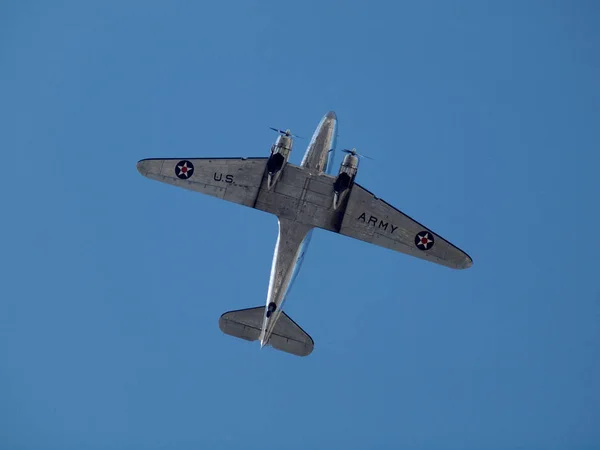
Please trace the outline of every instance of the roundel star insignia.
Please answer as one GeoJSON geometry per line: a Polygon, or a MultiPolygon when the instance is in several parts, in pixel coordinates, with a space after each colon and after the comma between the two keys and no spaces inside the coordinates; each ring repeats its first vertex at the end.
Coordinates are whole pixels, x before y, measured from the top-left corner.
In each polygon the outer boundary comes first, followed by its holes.
{"type": "Polygon", "coordinates": [[[417,247],[421,250],[428,250],[433,247],[434,243],[434,239],[433,235],[429,232],[425,231],[420,231],[415,237],[415,243],[417,247]]]}
{"type": "Polygon", "coordinates": [[[185,180],[191,177],[194,171],[194,167],[191,162],[186,160],[181,160],[175,167],[175,173],[178,178],[185,180]]]}

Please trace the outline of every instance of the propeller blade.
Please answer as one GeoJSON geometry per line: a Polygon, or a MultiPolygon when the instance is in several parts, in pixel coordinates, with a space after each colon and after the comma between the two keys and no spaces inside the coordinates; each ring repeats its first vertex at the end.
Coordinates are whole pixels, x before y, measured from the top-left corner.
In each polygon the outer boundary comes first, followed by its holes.
{"type": "Polygon", "coordinates": [[[292,136],[301,139],[303,139],[303,137],[287,132],[286,131],[271,127],[268,127],[272,130],[286,136],[292,136]]]}
{"type": "Polygon", "coordinates": [[[346,153],[351,154],[360,158],[365,158],[370,160],[374,160],[374,158],[364,155],[358,153],[355,149],[351,150],[347,149],[344,149],[341,151],[346,153]]]}

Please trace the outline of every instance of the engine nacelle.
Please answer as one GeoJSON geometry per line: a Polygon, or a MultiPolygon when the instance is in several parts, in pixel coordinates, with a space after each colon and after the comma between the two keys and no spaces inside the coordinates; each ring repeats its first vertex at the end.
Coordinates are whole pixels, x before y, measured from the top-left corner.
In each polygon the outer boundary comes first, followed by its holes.
{"type": "Polygon", "coordinates": [[[333,186],[334,191],[333,208],[336,209],[343,201],[353,184],[358,170],[358,165],[359,161],[357,156],[355,154],[349,153],[344,158],[342,162],[336,179],[333,186]]]}
{"type": "Polygon", "coordinates": [[[289,158],[291,151],[292,151],[293,141],[291,137],[286,135],[282,135],[277,138],[276,143],[271,148],[271,155],[267,162],[267,188],[269,189],[276,184],[283,169],[289,158]]]}

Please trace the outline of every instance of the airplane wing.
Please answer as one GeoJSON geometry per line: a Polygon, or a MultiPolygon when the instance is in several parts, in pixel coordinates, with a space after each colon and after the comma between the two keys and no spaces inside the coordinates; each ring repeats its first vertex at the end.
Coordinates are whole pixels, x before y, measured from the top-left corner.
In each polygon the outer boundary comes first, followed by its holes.
{"type": "Polygon", "coordinates": [[[137,164],[137,169],[143,175],[152,179],[250,207],[254,207],[259,191],[268,158],[258,157],[260,158],[192,158],[142,159],[137,164]]]}
{"type": "Polygon", "coordinates": [[[264,211],[311,226],[322,228],[373,244],[456,269],[464,269],[472,266],[472,259],[463,251],[416,221],[355,183],[350,190],[345,209],[332,210],[333,191],[332,186],[334,177],[322,174],[314,176],[301,168],[288,163],[279,181],[273,190],[260,189],[264,179],[267,157],[251,158],[191,158],[145,159],[138,162],[137,167],[141,174],[152,179],[264,211]]]}
{"type": "Polygon", "coordinates": [[[464,269],[472,266],[472,260],[470,256],[437,234],[379,198],[358,184],[354,184],[351,189],[339,232],[341,234],[383,247],[407,254],[455,269],[464,269]]]}

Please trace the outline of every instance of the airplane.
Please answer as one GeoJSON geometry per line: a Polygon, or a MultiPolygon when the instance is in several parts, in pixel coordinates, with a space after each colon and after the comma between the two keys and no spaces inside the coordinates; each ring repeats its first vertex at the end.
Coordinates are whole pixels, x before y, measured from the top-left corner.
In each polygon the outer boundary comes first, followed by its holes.
{"type": "Polygon", "coordinates": [[[355,150],[344,149],[345,155],[336,176],[332,174],[337,136],[337,118],[335,112],[329,111],[320,121],[309,143],[300,165],[291,164],[289,160],[295,135],[289,130],[272,129],[279,134],[267,157],[209,158],[178,158],[142,159],[137,164],[138,171],[145,177],[273,214],[278,218],[278,234],[272,262],[266,305],[225,312],[219,319],[219,327],[223,333],[250,341],[260,340],[261,350],[265,345],[298,356],[308,356],[314,349],[314,340],[283,311],[283,305],[298,274],[309,246],[314,228],[324,229],[455,269],[465,269],[472,266],[473,260],[466,253],[355,182],[361,155],[355,150]]]}

